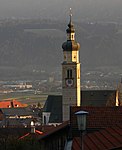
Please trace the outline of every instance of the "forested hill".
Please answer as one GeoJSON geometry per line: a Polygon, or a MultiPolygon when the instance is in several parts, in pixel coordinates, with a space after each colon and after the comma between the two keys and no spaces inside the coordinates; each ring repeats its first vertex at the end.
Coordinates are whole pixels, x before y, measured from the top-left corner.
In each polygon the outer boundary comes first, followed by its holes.
{"type": "MultiPolygon", "coordinates": [[[[67,27],[67,22],[63,22],[47,20],[1,20],[0,23],[0,75],[2,76],[9,75],[7,74],[13,75],[13,70],[15,76],[18,75],[18,72],[26,73],[36,68],[43,70],[55,70],[61,66],[62,59],[62,44],[66,39],[66,35],[65,31],[67,27]]],[[[122,57],[122,30],[121,26],[113,23],[107,23],[85,22],[75,22],[76,35],[76,39],[81,45],[80,55],[81,63],[85,66],[121,66],[122,62],[121,55],[122,57]]]]}

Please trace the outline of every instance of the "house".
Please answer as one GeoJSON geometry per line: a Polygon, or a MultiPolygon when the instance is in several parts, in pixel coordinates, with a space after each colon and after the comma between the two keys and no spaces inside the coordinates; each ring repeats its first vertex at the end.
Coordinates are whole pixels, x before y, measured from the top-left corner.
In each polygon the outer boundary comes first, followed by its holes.
{"type": "Polygon", "coordinates": [[[15,127],[0,128],[0,144],[1,150],[4,150],[6,146],[7,149],[10,146],[15,149],[20,148],[21,145],[21,150],[28,149],[33,148],[31,149],[44,150],[54,150],[58,149],[59,150],[63,150],[65,146],[65,142],[68,137],[69,131],[69,122],[65,122],[61,124],[56,126],[52,125],[51,125],[33,126],[31,123],[30,127],[23,128],[18,127],[14,128],[15,127]],[[2,142],[2,146],[1,144],[2,142]]]}
{"type": "Polygon", "coordinates": [[[122,124],[122,108],[121,106],[117,107],[100,107],[84,106],[79,106],[81,107],[73,106],[75,107],[71,107],[70,115],[71,121],[70,119],[72,134],[73,137],[79,136],[79,133],[77,123],[77,119],[75,113],[81,110],[86,111],[90,114],[87,115],[87,132],[97,131],[101,129],[107,128],[108,127],[121,126],[122,124]]]}
{"type": "Polygon", "coordinates": [[[63,124],[57,125],[58,126],[51,128],[53,129],[46,131],[48,132],[45,132],[41,135],[40,136],[38,140],[39,140],[41,146],[40,149],[43,150],[64,150],[66,139],[68,138],[69,132],[69,122],[67,121],[65,122],[61,123],[63,124]]]}
{"type": "Polygon", "coordinates": [[[73,106],[75,107],[71,107],[71,111],[70,116],[71,120],[70,121],[71,125],[72,139],[73,139],[72,146],[72,150],[79,150],[81,149],[81,145],[80,134],[78,129],[77,120],[75,113],[82,110],[85,111],[86,111],[90,114],[87,115],[87,120],[86,133],[85,131],[82,137],[83,139],[83,144],[84,150],[93,150],[91,149],[100,150],[118,150],[122,149],[122,107],[88,107],[90,106],[83,107],[79,107],[73,106]]]}
{"type": "Polygon", "coordinates": [[[54,126],[51,125],[50,127],[48,124],[48,128],[47,130],[47,125],[45,126],[44,124],[43,126],[41,130],[41,131],[36,128],[34,131],[31,127],[31,132],[27,133],[24,135],[20,137],[19,136],[19,140],[30,140],[31,144],[33,140],[33,145],[35,141],[39,146],[41,150],[63,150],[65,146],[65,142],[67,138],[69,129],[69,122],[65,122],[60,125],[54,126]]]}
{"type": "Polygon", "coordinates": [[[89,112],[88,116],[87,117],[87,127],[86,131],[83,136],[83,142],[84,150],[121,150],[122,148],[122,107],[103,107],[83,106],[79,106],[81,107],[76,106],[72,106],[70,109],[70,121],[68,122],[64,122],[58,126],[53,129],[49,130],[45,133],[42,134],[39,138],[40,145],[42,145],[42,150],[52,150],[56,149],[63,150],[63,149],[68,150],[80,150],[81,148],[81,143],[80,134],[77,126],[77,121],[75,113],[81,110],[83,110],[89,112]],[[63,139],[63,141],[62,142],[59,140],[63,139]],[[61,145],[60,147],[60,143],[64,143],[61,145]]]}
{"type": "Polygon", "coordinates": [[[87,117],[87,129],[83,136],[83,142],[84,150],[121,150],[122,148],[122,107],[103,107],[83,106],[78,107],[73,105],[70,109],[70,121],[68,122],[64,122],[61,124],[50,130],[48,130],[41,135],[39,136],[39,140],[41,147],[42,145],[41,149],[48,150],[80,150],[81,148],[81,143],[80,134],[77,125],[77,121],[75,113],[78,111],[83,110],[89,112],[88,116],[87,117]]]}
{"type": "Polygon", "coordinates": [[[29,132],[31,130],[28,128],[22,128],[16,127],[18,128],[0,128],[0,150],[12,149],[16,149],[15,148],[17,144],[17,139],[21,136],[29,132]]]}
{"type": "Polygon", "coordinates": [[[25,107],[21,108],[21,107],[19,108],[4,108],[0,109],[1,113],[1,115],[3,118],[1,122],[0,121],[0,126],[3,127],[25,127],[29,126],[31,121],[34,119],[37,121],[38,117],[37,113],[36,115],[35,112],[34,113],[33,109],[27,107],[23,108],[25,107]]]}
{"type": "Polygon", "coordinates": [[[29,132],[24,135],[18,138],[20,139],[17,140],[22,140],[27,138],[30,139],[34,139],[38,138],[38,136],[43,134],[44,133],[40,131],[35,128],[35,124],[34,121],[31,121],[30,128],[31,128],[30,132],[29,132]]]}

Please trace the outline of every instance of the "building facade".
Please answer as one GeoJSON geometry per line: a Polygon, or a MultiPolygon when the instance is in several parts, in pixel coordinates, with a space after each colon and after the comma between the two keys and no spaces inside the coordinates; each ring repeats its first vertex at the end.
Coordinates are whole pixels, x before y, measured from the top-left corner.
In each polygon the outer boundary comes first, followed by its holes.
{"type": "Polygon", "coordinates": [[[63,98],[62,102],[63,110],[62,109],[63,115],[63,121],[69,120],[70,108],[70,106],[80,106],[80,71],[80,67],[79,54],[80,44],[75,41],[75,31],[74,26],[72,22],[72,14],[70,14],[70,21],[68,25],[68,29],[66,30],[67,34],[67,41],[63,43],[62,47],[63,49],[63,57],[64,55],[62,66],[62,94],[63,98]]]}

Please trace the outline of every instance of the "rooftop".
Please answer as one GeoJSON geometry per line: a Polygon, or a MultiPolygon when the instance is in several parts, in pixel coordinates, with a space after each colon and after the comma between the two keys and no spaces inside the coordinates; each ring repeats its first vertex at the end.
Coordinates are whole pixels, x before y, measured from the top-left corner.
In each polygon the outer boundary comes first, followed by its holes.
{"type": "MultiPolygon", "coordinates": [[[[122,148],[122,126],[118,126],[116,127],[106,128],[102,130],[95,132],[84,135],[84,140],[83,142],[84,150],[109,150],[118,149],[122,148]]],[[[81,141],[79,137],[75,137],[73,140],[72,150],[79,150],[81,149],[81,145],[80,141],[81,141]]]]}
{"type": "Polygon", "coordinates": [[[16,100],[4,100],[6,101],[1,101],[0,104],[0,108],[12,108],[23,107],[27,107],[27,104],[23,104],[20,102],[16,100]]]}
{"type": "Polygon", "coordinates": [[[72,130],[74,135],[77,135],[78,130],[77,125],[77,121],[75,113],[82,110],[82,111],[86,111],[90,113],[87,116],[87,129],[90,130],[95,130],[103,128],[117,126],[122,125],[122,108],[121,106],[117,107],[86,107],[80,106],[82,107],[73,106],[75,107],[71,107],[71,124],[72,130]]]}

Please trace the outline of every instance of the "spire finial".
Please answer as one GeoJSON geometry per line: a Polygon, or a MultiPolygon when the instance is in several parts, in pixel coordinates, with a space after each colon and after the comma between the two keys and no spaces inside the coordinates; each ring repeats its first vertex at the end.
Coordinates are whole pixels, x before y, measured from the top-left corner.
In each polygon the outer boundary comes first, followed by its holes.
{"type": "Polygon", "coordinates": [[[70,23],[72,19],[72,8],[70,8],[70,23]]]}

